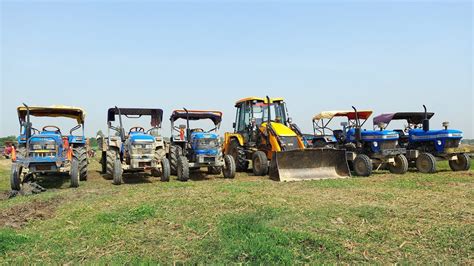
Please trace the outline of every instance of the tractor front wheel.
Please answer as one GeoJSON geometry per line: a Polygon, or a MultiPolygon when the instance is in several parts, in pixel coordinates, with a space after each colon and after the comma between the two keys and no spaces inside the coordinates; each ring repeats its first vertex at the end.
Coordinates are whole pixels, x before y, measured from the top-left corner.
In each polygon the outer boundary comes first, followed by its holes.
{"type": "Polygon", "coordinates": [[[394,174],[405,174],[408,170],[408,161],[404,154],[398,154],[400,155],[396,155],[394,159],[395,162],[393,164],[389,164],[389,171],[394,174]]]}
{"type": "Polygon", "coordinates": [[[364,154],[358,154],[354,160],[353,163],[353,167],[356,175],[366,177],[371,175],[373,168],[371,159],[366,155],[364,154]]]}
{"type": "Polygon", "coordinates": [[[170,163],[168,159],[167,158],[163,158],[161,162],[162,169],[161,174],[161,181],[164,182],[168,182],[170,179],[170,163]]]}
{"type": "Polygon", "coordinates": [[[12,164],[11,172],[11,176],[10,180],[11,186],[11,190],[18,191],[20,191],[21,187],[21,177],[22,167],[15,163],[12,164]]]}
{"type": "Polygon", "coordinates": [[[86,181],[87,179],[87,169],[88,165],[87,152],[87,148],[84,146],[80,146],[78,147],[73,149],[73,155],[78,161],[79,166],[79,170],[80,180],[82,181],[86,181]]]}
{"type": "Polygon", "coordinates": [[[113,184],[116,185],[121,185],[122,183],[123,170],[122,169],[120,158],[116,157],[114,162],[113,165],[113,184]]]}
{"type": "Polygon", "coordinates": [[[454,171],[466,171],[470,169],[471,161],[469,155],[465,154],[458,154],[457,156],[457,160],[449,160],[449,165],[453,172],[454,171]]]}
{"type": "Polygon", "coordinates": [[[182,156],[182,148],[179,146],[175,145],[171,145],[169,154],[170,170],[172,175],[177,175],[178,161],[179,157],[182,156]]]}
{"type": "Polygon", "coordinates": [[[189,164],[187,159],[185,156],[181,156],[178,158],[177,165],[177,179],[184,182],[188,181],[189,177],[189,164]]]}
{"type": "Polygon", "coordinates": [[[263,176],[267,174],[268,172],[268,167],[269,165],[268,160],[266,154],[262,151],[258,151],[253,154],[252,162],[252,166],[254,175],[259,176],[263,176]]]}
{"type": "Polygon", "coordinates": [[[79,186],[80,175],[79,160],[75,157],[74,156],[71,162],[70,177],[70,186],[74,188],[80,187],[79,186]]]}
{"type": "Polygon", "coordinates": [[[421,153],[416,160],[416,166],[419,172],[424,173],[435,173],[436,171],[436,159],[432,154],[428,153],[421,153]]]}
{"type": "Polygon", "coordinates": [[[231,179],[235,177],[236,169],[236,165],[233,157],[229,155],[225,155],[224,157],[224,161],[225,165],[223,169],[223,172],[224,178],[231,178],[231,179]]]}

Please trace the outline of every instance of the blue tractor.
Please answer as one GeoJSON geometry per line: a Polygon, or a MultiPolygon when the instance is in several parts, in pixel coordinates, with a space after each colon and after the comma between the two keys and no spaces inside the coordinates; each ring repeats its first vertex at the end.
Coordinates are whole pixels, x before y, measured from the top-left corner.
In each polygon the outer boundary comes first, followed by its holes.
{"type": "Polygon", "coordinates": [[[352,111],[332,111],[322,112],[313,117],[313,122],[314,134],[313,143],[313,147],[318,148],[334,148],[345,149],[348,163],[357,176],[370,176],[373,171],[374,166],[378,169],[387,167],[391,173],[400,174],[406,173],[408,169],[408,161],[405,155],[406,149],[398,147],[398,141],[399,137],[397,132],[388,130],[361,130],[363,126],[372,113],[370,110],[358,111],[354,106],[352,111]],[[328,127],[329,123],[336,117],[343,117],[347,118],[347,122],[341,122],[342,129],[334,130],[328,127]]]}
{"type": "Polygon", "coordinates": [[[374,128],[386,128],[392,120],[405,120],[407,124],[404,129],[399,129],[395,130],[400,135],[400,146],[407,149],[407,155],[410,165],[415,166],[421,173],[432,173],[436,172],[436,160],[449,160],[449,166],[454,171],[466,171],[470,169],[471,160],[468,155],[469,149],[460,147],[460,143],[463,136],[463,131],[452,129],[448,129],[449,123],[443,122],[444,129],[434,130],[430,129],[429,121],[435,114],[431,112],[427,112],[426,108],[423,104],[424,112],[403,112],[382,114],[373,119],[374,128]]]}
{"type": "Polygon", "coordinates": [[[221,142],[218,132],[222,118],[222,113],[218,111],[188,110],[184,108],[183,110],[174,110],[170,118],[171,122],[171,143],[169,157],[171,168],[171,173],[177,176],[177,179],[181,181],[188,181],[190,169],[199,169],[207,166],[209,174],[217,175],[222,172],[225,178],[235,178],[236,165],[233,157],[229,155],[223,155],[222,151],[221,142]],[[190,128],[190,121],[199,121],[202,120],[211,120],[213,124],[212,128],[206,131],[199,127],[190,128]],[[187,123],[175,126],[176,120],[183,120],[187,123]]]}
{"type": "Polygon", "coordinates": [[[22,183],[33,180],[40,174],[51,173],[68,173],[70,176],[70,183],[71,187],[78,187],[80,180],[87,180],[87,171],[88,163],[86,141],[84,134],[84,125],[85,113],[81,108],[62,106],[52,106],[48,107],[38,106],[29,106],[25,104],[17,108],[20,126],[20,134],[18,138],[18,147],[13,149],[12,158],[13,163],[11,173],[11,189],[17,191],[21,189],[22,183]],[[70,129],[69,134],[64,134],[58,126],[50,125],[46,125],[40,130],[34,128],[30,118],[33,117],[58,117],[71,118],[77,120],[77,125],[70,129]],[[81,129],[79,134],[74,132],[81,129]]]}
{"type": "Polygon", "coordinates": [[[124,172],[132,173],[149,171],[154,177],[161,177],[161,181],[169,181],[170,171],[169,160],[165,157],[168,152],[168,145],[160,134],[160,130],[162,122],[163,113],[163,109],[133,108],[123,108],[113,107],[108,110],[107,120],[108,128],[108,137],[104,138],[99,138],[98,144],[102,151],[102,173],[108,174],[106,176],[113,179],[113,184],[118,185],[122,184],[124,172]],[[132,126],[127,132],[122,118],[134,119],[138,119],[143,117],[151,117],[150,122],[151,128],[147,129],[141,126],[132,126]],[[118,125],[115,121],[118,116],[118,125]]]}

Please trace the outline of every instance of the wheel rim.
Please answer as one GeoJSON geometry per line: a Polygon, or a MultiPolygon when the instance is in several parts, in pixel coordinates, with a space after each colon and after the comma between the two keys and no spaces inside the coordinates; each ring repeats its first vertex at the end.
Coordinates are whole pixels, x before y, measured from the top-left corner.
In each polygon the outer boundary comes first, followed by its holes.
{"type": "Polygon", "coordinates": [[[365,165],[363,161],[362,160],[358,160],[355,164],[355,166],[356,170],[359,174],[364,173],[365,167],[365,165]]]}
{"type": "Polygon", "coordinates": [[[419,168],[424,171],[428,171],[429,170],[431,166],[431,162],[430,162],[429,158],[427,158],[423,157],[422,159],[421,157],[419,164],[419,168]]]}

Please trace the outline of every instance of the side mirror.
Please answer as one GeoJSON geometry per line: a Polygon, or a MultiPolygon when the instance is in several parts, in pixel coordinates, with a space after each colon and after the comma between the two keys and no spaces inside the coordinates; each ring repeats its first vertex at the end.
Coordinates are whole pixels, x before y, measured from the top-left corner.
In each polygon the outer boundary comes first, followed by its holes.
{"type": "Polygon", "coordinates": [[[236,127],[236,122],[232,122],[234,123],[232,125],[235,130],[236,127]]]}

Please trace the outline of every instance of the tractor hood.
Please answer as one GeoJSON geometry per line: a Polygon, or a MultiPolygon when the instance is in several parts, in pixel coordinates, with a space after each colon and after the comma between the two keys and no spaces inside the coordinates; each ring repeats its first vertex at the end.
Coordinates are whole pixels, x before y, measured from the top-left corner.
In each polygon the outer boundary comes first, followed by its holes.
{"type": "MultiPolygon", "coordinates": [[[[290,128],[283,124],[275,122],[271,122],[271,125],[273,129],[278,136],[287,137],[293,137],[298,135],[290,128]]],[[[262,123],[260,127],[261,130],[265,130],[267,123],[265,122],[266,123],[262,123]]]]}
{"type": "Polygon", "coordinates": [[[217,139],[219,138],[218,134],[213,133],[195,132],[191,134],[191,138],[194,139],[217,139]]]}
{"type": "Polygon", "coordinates": [[[459,130],[452,129],[448,129],[434,130],[425,131],[422,129],[413,129],[409,131],[410,138],[413,140],[426,140],[447,139],[445,138],[454,139],[462,139],[463,137],[463,132],[459,130]]]}
{"type": "Polygon", "coordinates": [[[155,141],[155,137],[151,136],[151,135],[139,132],[131,132],[129,136],[131,142],[153,142],[155,141]]]}
{"type": "MultiPolygon", "coordinates": [[[[361,130],[362,140],[369,141],[375,141],[394,140],[398,140],[399,136],[397,132],[390,130],[380,130],[382,131],[374,130],[363,130],[362,132],[361,130]]],[[[348,136],[350,141],[355,141],[355,129],[352,128],[348,130],[347,134],[348,136]]]]}

